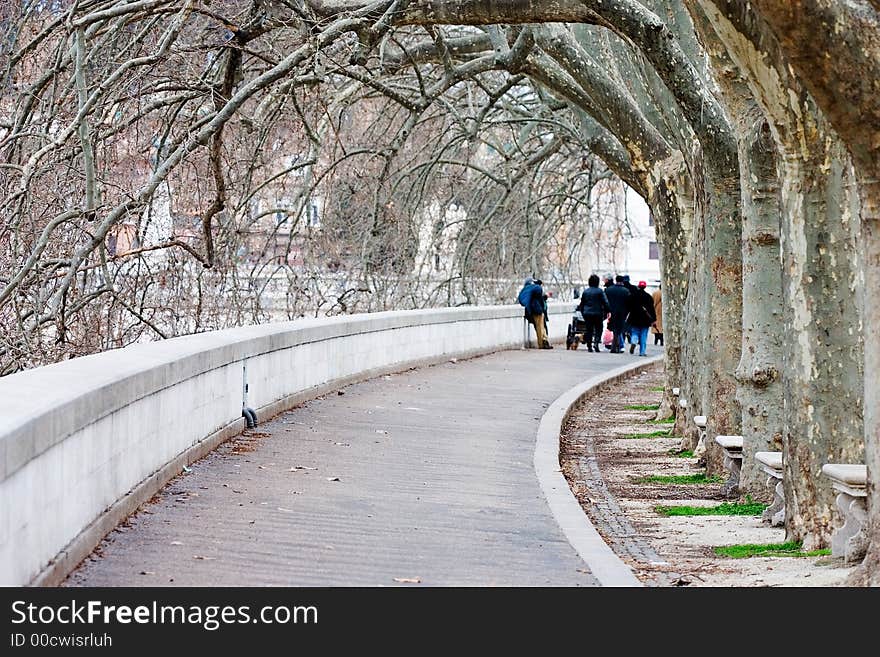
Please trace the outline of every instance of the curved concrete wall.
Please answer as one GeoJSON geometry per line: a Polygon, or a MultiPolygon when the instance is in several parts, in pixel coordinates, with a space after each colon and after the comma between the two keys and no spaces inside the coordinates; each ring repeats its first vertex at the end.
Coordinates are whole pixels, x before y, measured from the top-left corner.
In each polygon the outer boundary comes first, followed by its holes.
{"type": "MultiPolygon", "coordinates": [[[[262,420],[303,401],[356,380],[420,364],[523,345],[522,307],[500,306],[389,312],[261,325],[187,336],[88,356],[0,378],[0,585],[56,584],[87,555],[106,533],[189,464],[243,429],[242,408],[245,375],[248,385],[247,402],[262,420]]],[[[549,326],[552,339],[564,337],[574,302],[553,304],[549,326]]]]}

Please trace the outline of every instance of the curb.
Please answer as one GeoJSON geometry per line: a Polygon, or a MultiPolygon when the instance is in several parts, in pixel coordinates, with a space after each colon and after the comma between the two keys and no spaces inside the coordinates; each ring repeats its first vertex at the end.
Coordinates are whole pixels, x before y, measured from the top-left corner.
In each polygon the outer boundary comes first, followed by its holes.
{"type": "Polygon", "coordinates": [[[560,439],[564,423],[579,401],[600,386],[610,383],[614,383],[663,360],[663,355],[649,358],[645,361],[620,367],[589,379],[565,392],[552,403],[542,417],[538,428],[534,458],[534,467],[544,496],[556,521],[569,542],[599,581],[601,586],[614,587],[644,587],[633,572],[613,551],[603,540],[571,491],[562,473],[559,461],[560,439]]]}

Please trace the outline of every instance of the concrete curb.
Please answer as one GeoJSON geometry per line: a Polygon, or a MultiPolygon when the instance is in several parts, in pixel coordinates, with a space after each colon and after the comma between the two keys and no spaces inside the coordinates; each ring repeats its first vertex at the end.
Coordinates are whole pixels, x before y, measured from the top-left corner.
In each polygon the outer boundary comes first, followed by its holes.
{"type": "Polygon", "coordinates": [[[654,364],[663,360],[663,356],[655,356],[644,361],[620,367],[599,376],[593,377],[564,393],[552,403],[542,417],[538,428],[534,458],[534,467],[542,490],[553,515],[569,542],[588,566],[602,586],[617,587],[639,587],[643,586],[631,570],[611,549],[603,540],[571,491],[561,471],[559,460],[560,438],[565,421],[578,403],[586,396],[602,385],[617,382],[654,364]]]}

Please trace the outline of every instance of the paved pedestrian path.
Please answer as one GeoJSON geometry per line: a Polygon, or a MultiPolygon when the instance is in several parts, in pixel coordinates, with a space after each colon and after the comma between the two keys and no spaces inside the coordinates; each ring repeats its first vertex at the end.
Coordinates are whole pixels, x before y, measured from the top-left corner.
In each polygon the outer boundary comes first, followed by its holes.
{"type": "Polygon", "coordinates": [[[542,494],[533,466],[536,431],[543,412],[556,397],[583,380],[637,359],[633,356],[557,350],[518,350],[413,370],[353,385],[282,414],[218,449],[171,483],[133,518],[112,533],[66,582],[67,586],[391,586],[398,585],[473,586],[594,586],[599,583],[559,529],[542,494]]]}

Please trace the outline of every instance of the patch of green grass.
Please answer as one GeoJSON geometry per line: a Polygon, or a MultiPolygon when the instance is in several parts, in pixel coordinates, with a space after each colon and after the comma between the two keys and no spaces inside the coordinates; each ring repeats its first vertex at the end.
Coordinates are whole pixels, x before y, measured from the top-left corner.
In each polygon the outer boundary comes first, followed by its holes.
{"type": "Polygon", "coordinates": [[[644,411],[651,410],[659,410],[659,404],[642,404],[640,405],[631,405],[624,407],[628,410],[640,410],[644,411]]]}
{"type": "Polygon", "coordinates": [[[713,507],[677,506],[658,506],[654,508],[656,512],[667,517],[674,516],[756,516],[761,515],[764,510],[768,505],[760,503],[744,503],[740,504],[732,503],[723,503],[713,507]]]}
{"type": "Polygon", "coordinates": [[[690,475],[653,475],[640,478],[636,481],[639,483],[655,483],[678,484],[709,484],[720,483],[724,481],[722,477],[715,475],[707,476],[704,472],[690,475]]]}
{"type": "Polygon", "coordinates": [[[694,455],[693,450],[685,450],[671,449],[668,453],[673,456],[680,458],[692,458],[694,455]]]}
{"type": "Polygon", "coordinates": [[[743,544],[717,547],[713,548],[716,554],[733,558],[746,558],[754,556],[803,557],[822,556],[830,554],[830,549],[803,551],[801,542],[787,542],[779,544],[743,544]]]}
{"type": "Polygon", "coordinates": [[[658,387],[654,387],[650,388],[650,391],[655,392],[662,392],[665,390],[663,386],[656,386],[658,387]]]}
{"type": "Polygon", "coordinates": [[[657,437],[668,437],[669,431],[672,429],[664,429],[662,430],[657,430],[652,432],[640,433],[629,434],[624,437],[630,439],[654,438],[657,437]]]}
{"type": "Polygon", "coordinates": [[[650,424],[673,424],[675,423],[675,419],[676,418],[672,417],[671,418],[656,420],[648,420],[647,423],[650,424]]]}

